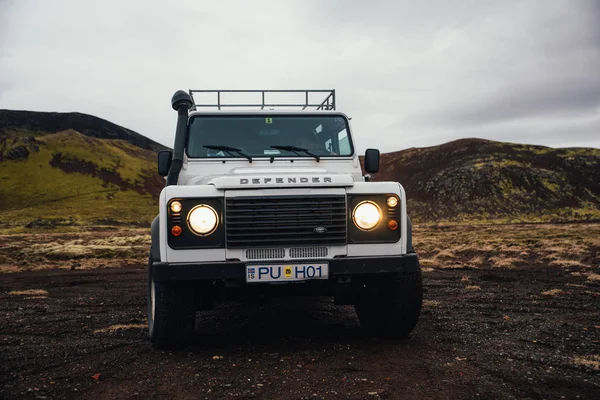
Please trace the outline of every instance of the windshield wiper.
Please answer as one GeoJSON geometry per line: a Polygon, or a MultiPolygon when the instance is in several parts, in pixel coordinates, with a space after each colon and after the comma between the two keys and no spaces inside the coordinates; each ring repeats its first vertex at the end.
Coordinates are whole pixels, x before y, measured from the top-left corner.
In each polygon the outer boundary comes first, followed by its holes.
{"type": "Polygon", "coordinates": [[[235,153],[247,159],[251,164],[252,162],[252,157],[246,154],[240,149],[224,145],[204,145],[203,147],[207,149],[223,151],[229,154],[230,155],[235,157],[235,153]]]}
{"type": "Polygon", "coordinates": [[[299,147],[293,146],[277,145],[275,146],[269,146],[274,149],[287,151],[292,152],[299,156],[299,152],[301,152],[315,158],[317,162],[321,161],[319,156],[314,154],[307,149],[299,147]]]}

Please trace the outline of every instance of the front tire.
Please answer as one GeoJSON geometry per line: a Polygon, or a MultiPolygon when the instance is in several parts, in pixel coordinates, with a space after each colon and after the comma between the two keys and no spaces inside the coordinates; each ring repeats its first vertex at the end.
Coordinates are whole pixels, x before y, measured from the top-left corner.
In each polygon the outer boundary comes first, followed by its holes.
{"type": "Polygon", "coordinates": [[[361,289],[355,305],[355,309],[361,325],[369,334],[375,337],[395,339],[405,338],[416,327],[421,311],[423,293],[421,271],[411,273],[399,273],[392,276],[378,277],[366,282],[361,289]]]}
{"type": "Polygon", "coordinates": [[[150,255],[148,269],[148,318],[149,336],[154,347],[163,348],[184,347],[192,343],[195,322],[195,313],[193,287],[183,283],[163,282],[154,282],[152,278],[152,259],[150,255]]]}

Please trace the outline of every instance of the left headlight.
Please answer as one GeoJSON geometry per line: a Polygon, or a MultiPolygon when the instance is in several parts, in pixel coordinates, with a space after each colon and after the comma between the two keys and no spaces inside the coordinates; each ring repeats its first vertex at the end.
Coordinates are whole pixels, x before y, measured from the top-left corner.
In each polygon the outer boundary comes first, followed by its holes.
{"type": "Polygon", "coordinates": [[[189,213],[187,217],[187,222],[190,229],[195,234],[203,236],[209,235],[215,231],[218,225],[219,221],[218,215],[214,208],[208,205],[202,204],[194,207],[189,213]]]}
{"type": "Polygon", "coordinates": [[[368,201],[363,201],[357,205],[354,209],[352,214],[353,220],[356,226],[360,229],[367,231],[374,229],[378,225],[381,220],[382,216],[380,208],[374,202],[368,201]]]}

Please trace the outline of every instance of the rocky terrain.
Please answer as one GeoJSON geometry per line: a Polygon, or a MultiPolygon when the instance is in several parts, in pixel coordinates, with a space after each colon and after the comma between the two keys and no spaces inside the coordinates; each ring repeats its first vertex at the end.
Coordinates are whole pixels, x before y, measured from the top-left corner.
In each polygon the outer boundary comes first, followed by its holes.
{"type": "Polygon", "coordinates": [[[334,306],[330,299],[311,298],[279,299],[258,304],[224,303],[214,310],[198,313],[194,344],[178,351],[153,350],[147,337],[145,260],[148,241],[146,231],[116,229],[86,233],[5,235],[0,237],[0,254],[4,254],[0,277],[0,398],[51,399],[79,398],[278,399],[600,399],[600,224],[562,225],[537,225],[452,226],[416,228],[415,245],[423,264],[425,299],[421,319],[410,339],[403,341],[377,340],[363,334],[352,306],[334,306]]]}

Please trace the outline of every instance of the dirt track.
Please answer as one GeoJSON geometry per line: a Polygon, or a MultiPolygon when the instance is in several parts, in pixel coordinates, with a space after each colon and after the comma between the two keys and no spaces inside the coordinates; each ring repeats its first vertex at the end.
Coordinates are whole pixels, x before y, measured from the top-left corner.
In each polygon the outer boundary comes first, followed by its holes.
{"type": "Polygon", "coordinates": [[[425,272],[426,301],[421,321],[411,340],[397,342],[371,339],[363,336],[352,307],[335,307],[327,300],[310,298],[282,300],[262,307],[233,304],[199,316],[194,345],[181,351],[169,352],[151,349],[145,326],[145,272],[142,264],[137,268],[78,271],[38,271],[0,275],[0,358],[0,398],[123,398],[146,397],[199,398],[411,398],[532,398],[600,398],[600,282],[590,282],[559,267],[508,269],[436,269],[425,272]],[[539,294],[553,287],[569,288],[558,294],[539,294]],[[48,292],[16,294],[8,292],[42,288],[48,292]],[[121,329],[107,329],[118,324],[128,326],[121,329]]]}

